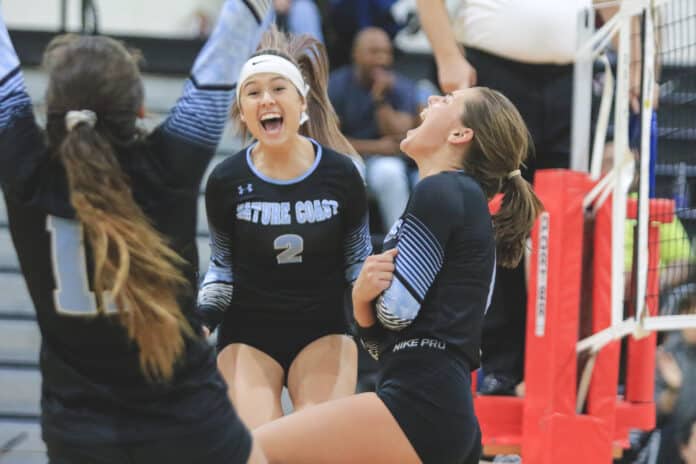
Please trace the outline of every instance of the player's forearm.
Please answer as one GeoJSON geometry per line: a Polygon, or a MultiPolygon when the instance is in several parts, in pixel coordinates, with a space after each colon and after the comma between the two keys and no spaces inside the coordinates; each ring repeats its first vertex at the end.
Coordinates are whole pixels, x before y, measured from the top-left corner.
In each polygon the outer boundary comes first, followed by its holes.
{"type": "Polygon", "coordinates": [[[234,85],[243,64],[256,49],[262,34],[269,24],[273,14],[269,0],[244,1],[240,0],[226,0],[223,6],[217,23],[211,35],[196,59],[192,69],[190,80],[186,82],[185,90],[164,126],[167,131],[199,144],[212,147],[216,146],[221,138],[235,92],[234,85]],[[261,7],[255,9],[249,8],[250,3],[261,7]]]}
{"type": "Polygon", "coordinates": [[[261,35],[270,23],[272,14],[271,1],[258,1],[226,0],[222,8],[217,22],[209,38],[196,59],[191,73],[198,86],[229,86],[233,85],[243,64],[255,50],[261,35]],[[259,6],[255,9],[248,7],[252,3],[259,6]]]}
{"type": "Polygon", "coordinates": [[[374,309],[372,302],[360,301],[353,299],[353,311],[354,317],[356,322],[360,328],[366,328],[373,327],[377,322],[374,309]]]}
{"type": "Polygon", "coordinates": [[[444,0],[417,0],[418,13],[422,27],[431,45],[436,61],[439,63],[454,59],[460,58],[462,53],[458,46],[453,30],[450,23],[444,0]]]}

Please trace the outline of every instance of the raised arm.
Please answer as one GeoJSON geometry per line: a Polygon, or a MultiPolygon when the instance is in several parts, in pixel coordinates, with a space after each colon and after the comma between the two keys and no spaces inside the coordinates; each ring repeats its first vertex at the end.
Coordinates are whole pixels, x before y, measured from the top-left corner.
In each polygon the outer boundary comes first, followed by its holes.
{"type": "Polygon", "coordinates": [[[13,124],[14,120],[21,116],[32,115],[31,101],[26,91],[23,76],[20,69],[20,63],[9,36],[1,11],[0,12],[0,133],[13,124]]]}
{"type": "Polygon", "coordinates": [[[439,83],[442,91],[451,92],[457,89],[470,87],[476,84],[476,73],[474,68],[468,63],[458,45],[448,15],[444,0],[417,0],[418,12],[422,27],[432,47],[437,66],[439,83]]]}
{"type": "Polygon", "coordinates": [[[262,33],[269,25],[273,15],[272,0],[226,0],[223,6],[217,23],[210,37],[199,54],[193,66],[191,74],[185,85],[184,92],[162,127],[167,132],[203,146],[215,147],[221,138],[234,95],[237,76],[243,64],[256,49],[262,33]]]}

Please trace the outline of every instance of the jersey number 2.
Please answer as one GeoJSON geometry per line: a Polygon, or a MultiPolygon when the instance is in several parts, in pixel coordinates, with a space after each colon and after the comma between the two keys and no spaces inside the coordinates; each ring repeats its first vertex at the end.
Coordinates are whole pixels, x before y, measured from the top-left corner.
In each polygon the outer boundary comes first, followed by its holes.
{"type": "MultiPolygon", "coordinates": [[[[83,240],[83,230],[80,222],[48,215],[46,224],[47,230],[51,234],[52,261],[54,277],[56,287],[54,291],[54,305],[58,313],[66,315],[79,316],[96,316],[98,312],[96,298],[94,292],[90,291],[87,269],[86,256],[83,240]]],[[[108,312],[115,312],[116,308],[108,304],[108,312]]]]}
{"type": "Polygon", "coordinates": [[[274,241],[274,250],[284,250],[276,256],[277,264],[283,264],[302,263],[303,239],[301,236],[294,234],[285,234],[277,237],[274,241]]]}

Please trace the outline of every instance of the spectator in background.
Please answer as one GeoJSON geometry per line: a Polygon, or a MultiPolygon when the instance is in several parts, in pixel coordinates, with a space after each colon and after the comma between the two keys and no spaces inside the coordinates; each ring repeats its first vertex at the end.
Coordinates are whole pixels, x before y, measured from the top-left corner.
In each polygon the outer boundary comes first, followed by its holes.
{"type": "MultiPolygon", "coordinates": [[[[658,349],[656,360],[657,369],[655,394],[659,423],[662,428],[659,463],[679,463],[679,445],[676,435],[679,424],[683,423],[696,415],[696,343],[696,328],[687,328],[670,334],[662,347],[658,349]]],[[[681,301],[679,305],[679,313],[692,315],[696,314],[696,294],[687,294],[681,301]]],[[[686,447],[693,457],[693,445],[686,447]]],[[[684,452],[684,443],[682,442],[682,455],[684,452]]]]}
{"type": "Polygon", "coordinates": [[[295,35],[308,34],[323,43],[324,39],[322,31],[322,22],[320,12],[314,0],[274,0],[273,4],[276,14],[276,24],[281,31],[288,32],[295,35]]]}
{"type": "Polygon", "coordinates": [[[359,31],[369,27],[376,27],[385,31],[392,39],[400,27],[392,16],[391,9],[396,0],[327,0],[327,20],[329,24],[327,31],[328,52],[331,65],[336,68],[349,64],[351,57],[351,45],[359,31]]]}
{"type": "Polygon", "coordinates": [[[342,67],[331,74],[329,84],[329,97],[339,117],[342,131],[358,152],[366,158],[368,187],[376,197],[382,218],[384,232],[388,231],[404,211],[410,192],[407,160],[400,153],[399,144],[408,130],[416,126],[420,93],[416,83],[390,69],[393,62],[393,51],[389,36],[381,29],[370,27],[363,30],[356,36],[353,47],[353,65],[342,67]]]}
{"type": "Polygon", "coordinates": [[[692,416],[689,420],[684,421],[679,428],[679,441],[681,458],[685,464],[696,464],[696,416],[692,416]]]}

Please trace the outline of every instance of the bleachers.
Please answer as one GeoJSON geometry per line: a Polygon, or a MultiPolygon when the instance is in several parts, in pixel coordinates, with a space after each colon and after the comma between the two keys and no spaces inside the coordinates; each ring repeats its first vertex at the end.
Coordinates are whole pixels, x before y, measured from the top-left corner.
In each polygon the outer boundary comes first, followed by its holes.
{"type": "Polygon", "coordinates": [[[692,243],[696,246],[696,126],[696,76],[693,67],[688,68],[671,66],[665,66],[662,72],[663,87],[658,115],[658,128],[659,126],[656,190],[658,196],[670,198],[680,189],[680,185],[687,184],[687,197],[683,203],[678,202],[676,213],[689,233],[692,243]]]}

